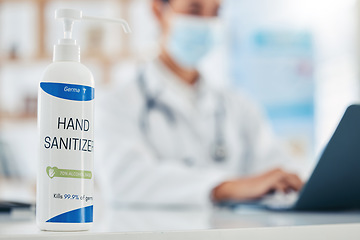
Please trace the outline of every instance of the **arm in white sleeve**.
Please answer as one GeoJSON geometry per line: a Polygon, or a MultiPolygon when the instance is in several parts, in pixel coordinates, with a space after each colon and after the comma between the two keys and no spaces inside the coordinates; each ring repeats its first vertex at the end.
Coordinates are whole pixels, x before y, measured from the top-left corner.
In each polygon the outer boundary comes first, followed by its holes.
{"type": "Polygon", "coordinates": [[[245,100],[241,100],[242,102],[243,111],[241,111],[240,121],[242,125],[240,135],[246,139],[248,155],[249,168],[248,170],[250,174],[257,174],[276,168],[282,168],[294,172],[300,172],[299,165],[295,162],[284,143],[279,140],[274,134],[270,124],[264,113],[259,106],[250,101],[245,100]]]}
{"type": "Polygon", "coordinates": [[[139,127],[137,100],[130,97],[126,105],[113,102],[111,105],[115,105],[113,110],[108,104],[102,104],[97,113],[98,119],[96,161],[101,161],[101,170],[100,172],[102,185],[104,192],[111,201],[116,204],[127,205],[191,205],[204,206],[211,203],[211,196],[212,189],[222,182],[225,178],[225,173],[214,168],[210,169],[198,169],[189,167],[181,162],[170,159],[158,159],[150,148],[146,143],[139,127]]]}

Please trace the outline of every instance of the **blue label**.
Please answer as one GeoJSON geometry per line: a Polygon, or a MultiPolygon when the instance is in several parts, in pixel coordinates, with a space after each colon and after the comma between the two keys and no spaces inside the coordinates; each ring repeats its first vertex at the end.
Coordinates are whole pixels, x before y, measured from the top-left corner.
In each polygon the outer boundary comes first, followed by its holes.
{"type": "Polygon", "coordinates": [[[93,205],[89,206],[77,209],[67,212],[63,213],[52,218],[46,221],[47,222],[66,223],[88,223],[93,222],[93,205]]]}
{"type": "Polygon", "coordinates": [[[71,84],[61,83],[41,82],[40,85],[41,89],[52,96],[64,99],[76,101],[89,101],[94,99],[94,88],[87,86],[71,84]]]}

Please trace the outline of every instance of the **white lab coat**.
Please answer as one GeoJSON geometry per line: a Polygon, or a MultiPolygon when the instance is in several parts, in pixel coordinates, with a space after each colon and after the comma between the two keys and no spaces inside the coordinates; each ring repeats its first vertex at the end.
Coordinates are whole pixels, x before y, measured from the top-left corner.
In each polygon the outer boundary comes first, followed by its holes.
{"type": "Polygon", "coordinates": [[[288,160],[287,156],[280,144],[274,138],[267,122],[259,109],[254,103],[243,96],[227,91],[210,88],[204,79],[200,80],[194,88],[181,82],[160,60],[156,60],[146,66],[144,76],[148,90],[151,94],[156,95],[158,100],[170,107],[177,117],[175,124],[171,125],[162,112],[154,109],[147,115],[149,123],[148,134],[145,135],[140,123],[143,116],[145,104],[144,97],[139,88],[137,76],[116,88],[98,97],[96,113],[96,165],[99,171],[96,177],[102,185],[104,199],[109,200],[113,203],[123,205],[188,206],[192,205],[203,206],[211,203],[211,190],[224,180],[252,174],[260,173],[271,168],[285,166],[288,160]],[[223,98],[225,111],[223,126],[223,133],[226,145],[227,159],[220,163],[213,160],[210,153],[214,144],[215,134],[215,119],[214,114],[218,106],[219,95],[223,98]]]}

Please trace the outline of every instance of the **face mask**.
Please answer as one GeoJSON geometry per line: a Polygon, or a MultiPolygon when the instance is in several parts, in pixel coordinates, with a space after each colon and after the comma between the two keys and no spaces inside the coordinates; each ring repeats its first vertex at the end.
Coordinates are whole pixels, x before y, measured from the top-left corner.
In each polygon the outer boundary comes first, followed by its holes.
{"type": "Polygon", "coordinates": [[[215,24],[219,21],[215,18],[209,18],[195,17],[183,15],[176,15],[173,20],[171,26],[172,28],[170,32],[167,44],[167,48],[168,52],[173,59],[180,65],[186,68],[195,68],[203,57],[208,54],[213,47],[215,43],[215,24]]]}

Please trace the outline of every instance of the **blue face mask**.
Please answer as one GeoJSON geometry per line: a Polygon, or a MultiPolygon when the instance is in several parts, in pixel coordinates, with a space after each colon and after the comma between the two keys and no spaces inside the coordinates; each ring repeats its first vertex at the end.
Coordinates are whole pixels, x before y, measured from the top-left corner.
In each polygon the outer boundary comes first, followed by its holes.
{"type": "Polygon", "coordinates": [[[196,17],[180,15],[176,15],[171,25],[172,28],[170,32],[166,47],[169,54],[177,63],[183,67],[188,68],[195,68],[198,64],[204,57],[204,56],[210,52],[215,44],[215,34],[214,27],[217,22],[217,18],[208,18],[196,17]]]}

